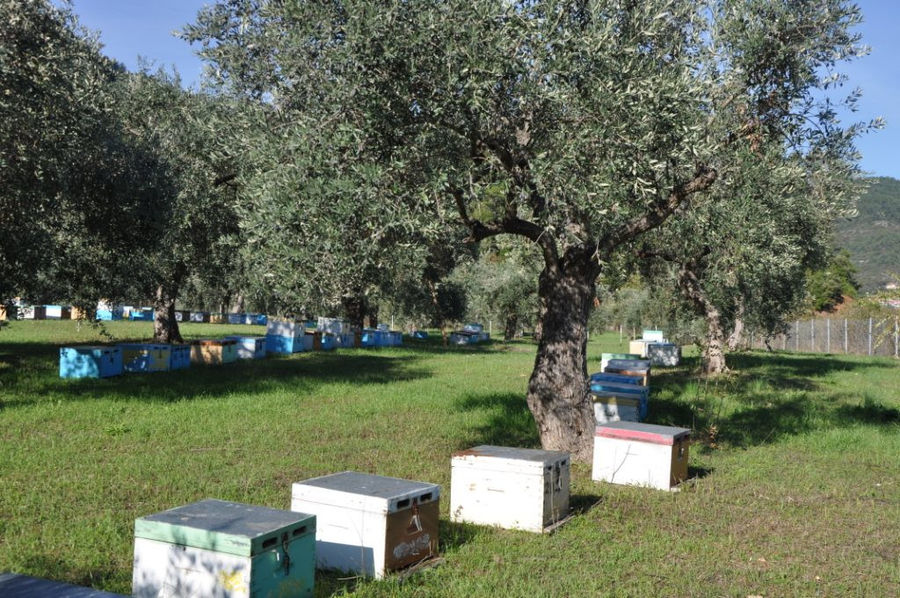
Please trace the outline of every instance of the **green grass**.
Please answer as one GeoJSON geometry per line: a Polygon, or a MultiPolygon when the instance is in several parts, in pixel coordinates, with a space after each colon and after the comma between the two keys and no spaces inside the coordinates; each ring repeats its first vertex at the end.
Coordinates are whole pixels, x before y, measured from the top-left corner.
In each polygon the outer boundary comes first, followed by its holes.
{"type": "MultiPolygon", "coordinates": [[[[691,481],[677,494],[593,483],[588,466],[575,465],[571,492],[575,517],[551,536],[450,523],[448,517],[451,452],[480,443],[538,447],[536,430],[523,398],[535,351],[527,342],[445,350],[433,342],[389,349],[303,354],[229,366],[97,380],[62,380],[57,377],[57,345],[100,340],[96,328],[69,322],[16,322],[0,331],[0,569],[129,593],[134,518],[208,497],[288,509],[291,482],[347,469],[439,483],[442,487],[440,544],[445,563],[405,580],[358,581],[327,574],[317,576],[317,595],[392,596],[845,596],[900,596],[900,367],[894,360],[857,357],[751,353],[731,357],[737,373],[717,381],[701,381],[691,374],[697,358],[689,353],[684,366],[653,375],[650,422],[692,427],[697,443],[691,448],[691,481]]],[[[263,333],[260,327],[188,324],[183,327],[187,337],[220,336],[230,332],[263,333]]],[[[149,338],[150,324],[112,322],[106,330],[118,339],[149,338]]],[[[600,352],[625,350],[615,335],[591,339],[590,371],[598,370],[600,352]]]]}

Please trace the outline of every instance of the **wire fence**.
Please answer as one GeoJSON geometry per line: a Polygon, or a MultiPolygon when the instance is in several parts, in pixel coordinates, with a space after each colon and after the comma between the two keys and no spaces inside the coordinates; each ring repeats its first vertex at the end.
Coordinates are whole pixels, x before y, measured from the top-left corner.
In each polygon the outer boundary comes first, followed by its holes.
{"type": "Polygon", "coordinates": [[[758,349],[776,349],[799,352],[863,355],[891,357],[900,357],[900,318],[878,319],[869,318],[863,320],[829,319],[798,320],[791,323],[786,333],[768,337],[750,333],[747,339],[751,348],[758,349]]]}

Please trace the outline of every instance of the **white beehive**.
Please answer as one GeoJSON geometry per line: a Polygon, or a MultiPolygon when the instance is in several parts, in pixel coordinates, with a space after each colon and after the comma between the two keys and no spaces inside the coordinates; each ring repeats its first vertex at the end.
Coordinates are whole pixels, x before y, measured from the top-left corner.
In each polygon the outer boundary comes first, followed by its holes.
{"type": "Polygon", "coordinates": [[[439,507],[439,485],[348,471],[293,483],[291,509],[316,515],[317,521],[316,554],[317,566],[322,569],[331,569],[382,578],[387,572],[414,564],[437,554],[439,507]]]}
{"type": "Polygon", "coordinates": [[[681,350],[680,346],[670,343],[652,343],[647,345],[647,353],[646,357],[650,360],[652,366],[665,366],[674,367],[679,365],[681,357],[681,350]]]}
{"type": "Polygon", "coordinates": [[[565,452],[490,446],[484,445],[454,453],[451,464],[451,501],[450,516],[452,521],[491,525],[509,529],[517,529],[541,533],[549,526],[565,518],[569,511],[569,454],[565,452]]]}
{"type": "Polygon", "coordinates": [[[620,421],[597,426],[595,436],[592,479],[618,484],[645,486],[659,489],[668,490],[687,478],[687,466],[690,430],[681,428],[626,421],[620,421]]]}

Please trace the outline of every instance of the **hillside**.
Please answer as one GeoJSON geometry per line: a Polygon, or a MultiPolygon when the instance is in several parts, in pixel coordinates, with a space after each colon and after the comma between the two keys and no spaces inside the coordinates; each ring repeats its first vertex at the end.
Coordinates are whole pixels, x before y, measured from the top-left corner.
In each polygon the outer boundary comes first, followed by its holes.
{"type": "Polygon", "coordinates": [[[900,273],[900,180],[887,177],[871,178],[871,185],[859,202],[859,215],[853,220],[837,222],[836,241],[838,245],[847,249],[855,266],[858,270],[857,279],[862,285],[862,292],[870,292],[882,287],[893,280],[891,273],[900,273]]]}

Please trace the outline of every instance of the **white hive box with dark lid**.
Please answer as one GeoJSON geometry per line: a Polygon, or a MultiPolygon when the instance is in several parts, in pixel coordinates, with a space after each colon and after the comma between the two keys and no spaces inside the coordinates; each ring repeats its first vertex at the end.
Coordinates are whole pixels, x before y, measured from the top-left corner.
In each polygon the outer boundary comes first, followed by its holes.
{"type": "Polygon", "coordinates": [[[185,597],[190,596],[238,598],[288,596],[312,596],[315,570],[315,516],[307,514],[210,499],[136,519],[133,577],[133,595],[140,598],[185,597]]]}
{"type": "Polygon", "coordinates": [[[482,445],[455,453],[451,463],[451,499],[450,514],[451,520],[541,533],[567,517],[569,512],[569,453],[563,452],[482,445]]]}
{"type": "Polygon", "coordinates": [[[681,353],[681,347],[672,343],[651,343],[647,345],[647,352],[646,356],[650,361],[652,366],[661,366],[674,367],[680,365],[681,353]]]}
{"type": "Polygon", "coordinates": [[[592,476],[594,480],[626,485],[636,485],[668,490],[676,486],[687,478],[687,469],[690,429],[624,421],[620,421],[597,426],[595,436],[592,476]]]}
{"type": "Polygon", "coordinates": [[[389,571],[398,570],[437,555],[439,504],[439,485],[348,471],[293,483],[291,509],[317,515],[316,559],[319,567],[381,578],[389,571]]]}

